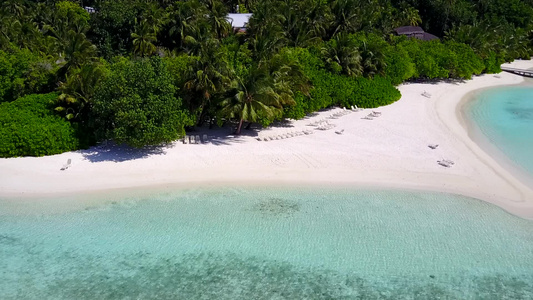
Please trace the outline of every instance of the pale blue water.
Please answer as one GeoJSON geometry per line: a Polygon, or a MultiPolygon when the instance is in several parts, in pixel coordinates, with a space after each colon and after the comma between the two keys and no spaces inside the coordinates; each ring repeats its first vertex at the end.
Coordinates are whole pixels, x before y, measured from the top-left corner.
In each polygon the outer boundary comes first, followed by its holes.
{"type": "Polygon", "coordinates": [[[452,195],[419,192],[305,188],[297,189],[264,187],[243,189],[196,189],[155,193],[149,197],[130,197],[116,201],[107,201],[74,211],[65,211],[59,206],[54,213],[46,203],[20,204],[29,212],[23,213],[11,202],[0,199],[0,244],[0,299],[533,299],[533,222],[518,218],[484,202],[452,195]]]}
{"type": "Polygon", "coordinates": [[[483,91],[472,103],[467,110],[467,114],[474,122],[493,145],[494,145],[514,163],[519,168],[531,176],[533,176],[533,87],[505,87],[501,88],[496,88],[483,91]]]}

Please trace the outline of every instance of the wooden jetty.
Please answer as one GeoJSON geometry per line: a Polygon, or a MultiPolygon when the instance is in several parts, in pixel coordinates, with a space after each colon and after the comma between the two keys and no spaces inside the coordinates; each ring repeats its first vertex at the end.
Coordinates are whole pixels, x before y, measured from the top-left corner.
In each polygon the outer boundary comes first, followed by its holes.
{"type": "Polygon", "coordinates": [[[526,77],[528,77],[533,78],[533,70],[528,70],[513,68],[505,67],[501,67],[502,71],[503,71],[526,77]]]}

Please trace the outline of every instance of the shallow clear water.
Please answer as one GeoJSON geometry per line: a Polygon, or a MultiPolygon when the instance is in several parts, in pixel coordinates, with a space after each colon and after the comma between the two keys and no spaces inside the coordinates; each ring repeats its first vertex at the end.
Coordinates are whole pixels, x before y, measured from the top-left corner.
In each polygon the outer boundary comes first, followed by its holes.
{"type": "Polygon", "coordinates": [[[416,192],[343,189],[297,189],[264,187],[243,189],[226,188],[155,192],[148,198],[130,196],[118,201],[107,200],[76,211],[63,211],[58,207],[57,212],[37,213],[41,204],[35,203],[32,214],[22,214],[10,203],[0,216],[0,299],[437,299],[533,299],[533,222],[518,218],[484,202],[452,195],[416,192]]]}
{"type": "Polygon", "coordinates": [[[494,145],[514,163],[515,165],[533,178],[533,87],[501,87],[483,91],[479,95],[472,103],[467,110],[467,115],[487,138],[494,145]]]}

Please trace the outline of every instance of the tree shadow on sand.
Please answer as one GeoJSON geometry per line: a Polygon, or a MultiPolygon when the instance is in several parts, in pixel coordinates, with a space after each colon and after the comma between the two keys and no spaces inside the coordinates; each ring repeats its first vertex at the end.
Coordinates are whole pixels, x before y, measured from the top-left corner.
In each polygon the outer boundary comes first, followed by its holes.
{"type": "Polygon", "coordinates": [[[83,156],[86,159],[93,163],[109,161],[116,162],[120,162],[145,158],[154,155],[158,155],[165,154],[165,145],[155,146],[148,146],[141,148],[135,148],[125,145],[118,145],[109,142],[88,149],[79,151],[83,156]]]}

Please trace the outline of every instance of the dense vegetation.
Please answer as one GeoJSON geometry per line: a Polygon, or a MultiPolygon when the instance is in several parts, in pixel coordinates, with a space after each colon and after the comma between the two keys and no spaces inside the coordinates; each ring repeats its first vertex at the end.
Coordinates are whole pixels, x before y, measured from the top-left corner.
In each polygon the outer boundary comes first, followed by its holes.
{"type": "Polygon", "coordinates": [[[233,124],[239,134],[246,123],[255,122],[265,125],[284,118],[302,118],[305,114],[335,105],[346,106],[375,107],[392,103],[401,97],[394,85],[410,80],[465,78],[485,72],[498,72],[501,63],[518,58],[529,58],[533,50],[533,0],[186,0],[97,0],[71,1],[3,0],[0,6],[0,115],[2,146],[0,156],[46,155],[109,139],[134,146],[155,145],[176,139],[195,126],[233,124]],[[441,39],[428,42],[393,35],[394,27],[418,25],[441,39]],[[254,13],[245,32],[236,32],[225,17],[239,6],[239,12],[254,13]],[[47,130],[33,129],[39,121],[47,130]],[[81,6],[95,7],[90,13],[81,6]]]}
{"type": "Polygon", "coordinates": [[[28,155],[35,156],[51,155],[77,149],[79,145],[77,134],[72,125],[65,119],[53,113],[52,105],[58,95],[54,93],[49,94],[33,95],[23,97],[11,102],[0,103],[0,157],[11,157],[28,155]]]}

